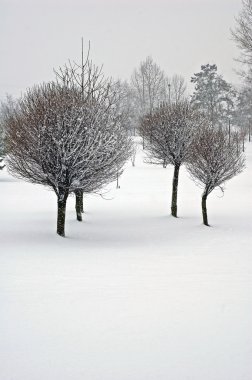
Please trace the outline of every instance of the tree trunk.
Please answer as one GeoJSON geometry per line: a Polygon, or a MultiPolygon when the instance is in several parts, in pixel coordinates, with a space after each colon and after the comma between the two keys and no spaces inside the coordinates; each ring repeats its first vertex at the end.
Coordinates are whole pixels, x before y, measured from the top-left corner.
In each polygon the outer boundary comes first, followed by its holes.
{"type": "Polygon", "coordinates": [[[117,175],[116,179],[117,183],[116,188],[119,189],[120,189],[119,180],[119,175],[117,172],[117,175]]]}
{"type": "Polygon", "coordinates": [[[59,195],[58,198],[58,205],[57,224],[57,234],[63,237],[65,236],[65,217],[66,207],[67,195],[63,196],[59,195]]]}
{"type": "Polygon", "coordinates": [[[1,170],[6,166],[3,164],[1,164],[3,160],[3,159],[0,158],[0,170],[1,170]]]}
{"type": "Polygon", "coordinates": [[[81,193],[81,212],[84,213],[84,208],[83,203],[84,201],[83,200],[84,194],[82,190],[81,193]]]}
{"type": "Polygon", "coordinates": [[[207,211],[206,202],[207,198],[207,194],[204,193],[202,197],[202,209],[203,223],[204,225],[209,226],[208,221],[207,211]]]}
{"type": "Polygon", "coordinates": [[[172,185],[172,198],[171,211],[171,215],[175,217],[177,217],[177,198],[178,184],[179,174],[180,164],[179,166],[178,164],[174,166],[173,187],[172,185]]]}
{"type": "Polygon", "coordinates": [[[83,191],[81,190],[77,190],[75,191],[76,201],[75,205],[76,211],[76,216],[78,221],[82,221],[83,205],[83,191]]]}

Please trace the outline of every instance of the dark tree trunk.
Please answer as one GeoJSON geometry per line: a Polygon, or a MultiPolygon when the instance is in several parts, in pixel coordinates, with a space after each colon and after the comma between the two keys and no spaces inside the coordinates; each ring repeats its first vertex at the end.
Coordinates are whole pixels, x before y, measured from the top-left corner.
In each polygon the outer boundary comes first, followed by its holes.
{"type": "Polygon", "coordinates": [[[83,191],[81,191],[81,202],[80,200],[81,208],[81,212],[84,213],[83,199],[84,195],[83,191]]]}
{"type": "Polygon", "coordinates": [[[117,183],[116,188],[119,189],[120,188],[119,183],[119,176],[117,172],[117,176],[116,179],[117,183]]]}
{"type": "Polygon", "coordinates": [[[2,164],[3,159],[0,158],[0,170],[2,170],[5,166],[6,165],[2,164]]]}
{"type": "Polygon", "coordinates": [[[63,197],[61,193],[58,197],[58,205],[57,224],[57,234],[63,237],[65,236],[65,221],[66,203],[68,195],[66,193],[63,197]]]}
{"type": "Polygon", "coordinates": [[[202,209],[203,223],[204,225],[209,226],[208,222],[207,209],[206,204],[207,198],[207,194],[204,193],[202,197],[202,209]]]}
{"type": "Polygon", "coordinates": [[[178,186],[179,174],[180,164],[179,166],[178,164],[174,166],[173,184],[172,187],[172,199],[171,210],[171,214],[172,216],[177,217],[177,198],[178,186]]]}
{"type": "Polygon", "coordinates": [[[78,221],[82,221],[83,205],[83,191],[81,190],[77,190],[76,192],[75,190],[76,202],[75,206],[76,210],[76,216],[78,221]]]}

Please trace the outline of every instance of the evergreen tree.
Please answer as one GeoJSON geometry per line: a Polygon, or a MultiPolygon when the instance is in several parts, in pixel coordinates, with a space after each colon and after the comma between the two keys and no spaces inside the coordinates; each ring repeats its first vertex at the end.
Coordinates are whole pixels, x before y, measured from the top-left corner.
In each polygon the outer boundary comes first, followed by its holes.
{"type": "Polygon", "coordinates": [[[220,125],[228,125],[228,119],[232,116],[234,109],[235,92],[232,86],[223,79],[222,76],[217,73],[217,66],[215,65],[206,64],[201,66],[201,71],[197,73],[191,78],[191,82],[195,84],[195,89],[192,98],[192,104],[204,114],[209,120],[213,126],[220,125]]]}
{"type": "Polygon", "coordinates": [[[244,86],[240,91],[238,95],[237,101],[236,116],[236,121],[237,125],[245,127],[248,123],[248,121],[252,115],[252,89],[248,86],[244,86]]]}

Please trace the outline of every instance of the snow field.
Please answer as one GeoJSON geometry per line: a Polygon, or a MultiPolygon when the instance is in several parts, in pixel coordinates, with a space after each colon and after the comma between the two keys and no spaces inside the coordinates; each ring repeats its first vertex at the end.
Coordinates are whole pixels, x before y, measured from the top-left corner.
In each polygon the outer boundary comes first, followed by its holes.
{"type": "Polygon", "coordinates": [[[170,206],[172,169],[143,164],[141,152],[137,156],[136,167],[128,166],[120,181],[119,191],[112,183],[111,191],[105,194],[107,201],[96,195],[85,197],[85,212],[83,223],[75,221],[74,199],[70,198],[67,206],[66,239],[56,236],[56,196],[44,188],[13,179],[6,173],[0,173],[0,380],[9,380],[217,380],[250,380],[252,372],[251,294],[252,286],[251,232],[252,228],[252,146],[247,146],[247,168],[242,174],[229,182],[224,197],[219,191],[210,195],[208,205],[210,228],[202,226],[200,204],[201,189],[196,187],[184,169],[181,171],[178,200],[178,220],[170,217],[170,206]]]}

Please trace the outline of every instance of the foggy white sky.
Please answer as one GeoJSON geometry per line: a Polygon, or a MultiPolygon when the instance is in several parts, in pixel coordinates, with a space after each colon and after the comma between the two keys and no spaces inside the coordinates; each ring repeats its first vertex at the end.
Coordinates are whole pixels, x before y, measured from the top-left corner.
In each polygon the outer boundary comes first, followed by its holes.
{"type": "Polygon", "coordinates": [[[91,56],[97,65],[103,64],[105,74],[117,78],[128,79],[136,66],[149,55],[170,75],[175,73],[182,74],[189,83],[192,73],[199,72],[201,63],[216,63],[220,72],[228,81],[237,82],[237,77],[234,71],[236,64],[233,59],[240,54],[230,36],[230,29],[235,23],[234,18],[241,9],[241,0],[105,0],[0,0],[0,100],[7,93],[17,96],[28,87],[36,83],[53,79],[53,68],[64,64],[68,59],[79,61],[82,35],[84,39],[84,46],[88,47],[88,40],[91,40],[91,56]]]}

